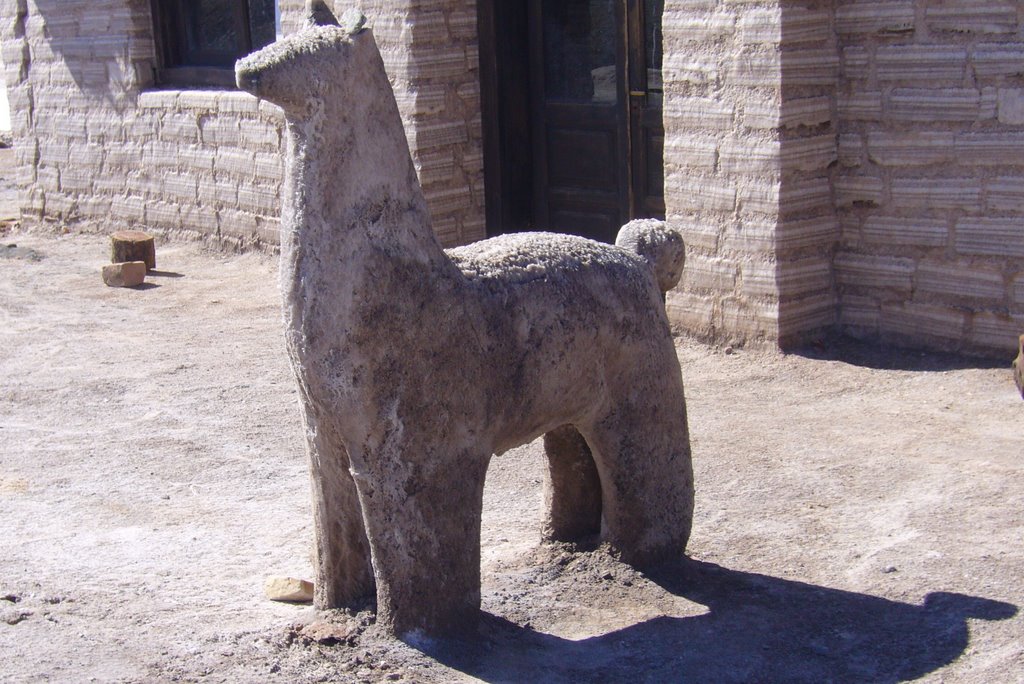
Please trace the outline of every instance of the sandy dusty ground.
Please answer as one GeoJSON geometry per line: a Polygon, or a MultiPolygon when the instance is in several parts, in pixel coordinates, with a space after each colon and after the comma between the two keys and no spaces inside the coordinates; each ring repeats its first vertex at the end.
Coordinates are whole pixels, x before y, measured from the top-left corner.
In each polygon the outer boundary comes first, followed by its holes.
{"type": "Polygon", "coordinates": [[[194,244],[160,243],[157,273],[140,289],[106,289],[99,278],[108,243],[100,237],[0,234],[0,265],[0,679],[7,681],[186,681],[235,682],[382,681],[609,682],[724,681],[889,682],[907,679],[966,682],[1024,682],[1024,457],[1024,406],[1005,363],[866,348],[831,339],[800,354],[716,350],[688,342],[678,344],[689,404],[697,483],[697,516],[688,559],[646,576],[618,563],[600,549],[548,547],[539,543],[543,460],[536,442],[494,460],[488,477],[483,535],[483,623],[478,637],[458,642],[403,644],[376,636],[368,613],[336,616],[329,630],[308,607],[267,602],[260,591],[265,575],[309,576],[310,511],[296,395],[283,351],[274,260],[268,256],[210,254],[194,244]]]}

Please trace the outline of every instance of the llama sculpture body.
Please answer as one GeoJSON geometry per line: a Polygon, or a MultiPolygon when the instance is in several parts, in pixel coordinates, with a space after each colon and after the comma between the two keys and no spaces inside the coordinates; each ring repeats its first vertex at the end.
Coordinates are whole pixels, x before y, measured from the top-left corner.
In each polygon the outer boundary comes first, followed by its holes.
{"type": "Polygon", "coordinates": [[[682,381],[658,285],[675,284],[682,264],[682,240],[656,222],[636,222],[623,229],[620,248],[570,236],[540,233],[509,235],[444,252],[435,239],[388,78],[371,32],[346,13],[342,25],[311,26],[238,62],[238,86],[283,108],[287,133],[281,245],[281,275],[288,350],[300,387],[312,480],[316,553],[315,606],[339,607],[376,593],[378,624],[392,633],[442,634],[472,625],[480,606],[480,527],[484,479],[490,457],[544,434],[549,463],[547,537],[566,541],[599,534],[629,563],[641,565],[682,554],[689,536],[693,504],[693,484],[682,381]]]}

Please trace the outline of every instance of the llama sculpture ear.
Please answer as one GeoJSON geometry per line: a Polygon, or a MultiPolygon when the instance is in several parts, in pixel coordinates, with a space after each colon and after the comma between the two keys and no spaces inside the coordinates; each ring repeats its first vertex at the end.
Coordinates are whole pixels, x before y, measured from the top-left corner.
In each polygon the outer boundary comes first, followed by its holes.
{"type": "Polygon", "coordinates": [[[352,36],[359,34],[364,29],[367,19],[361,11],[355,8],[350,8],[343,13],[340,22],[340,27],[352,36]]]}
{"type": "Polygon", "coordinates": [[[310,26],[338,26],[339,22],[325,0],[306,0],[305,9],[306,23],[310,26]]]}

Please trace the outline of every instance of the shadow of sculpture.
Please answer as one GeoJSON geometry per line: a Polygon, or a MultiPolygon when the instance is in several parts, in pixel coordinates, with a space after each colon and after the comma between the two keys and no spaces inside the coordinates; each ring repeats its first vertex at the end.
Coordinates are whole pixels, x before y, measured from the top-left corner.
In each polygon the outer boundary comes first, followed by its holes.
{"type": "Polygon", "coordinates": [[[691,617],[660,617],[597,637],[573,641],[535,631],[489,615],[476,642],[437,642],[435,647],[422,649],[446,665],[489,682],[534,681],[668,682],[673,681],[735,682],[894,682],[920,677],[955,661],[969,645],[968,619],[1003,620],[1017,615],[1016,605],[954,593],[932,592],[918,605],[725,568],[710,563],[688,560],[651,574],[650,578],[672,593],[708,607],[708,613],[691,617]]]}

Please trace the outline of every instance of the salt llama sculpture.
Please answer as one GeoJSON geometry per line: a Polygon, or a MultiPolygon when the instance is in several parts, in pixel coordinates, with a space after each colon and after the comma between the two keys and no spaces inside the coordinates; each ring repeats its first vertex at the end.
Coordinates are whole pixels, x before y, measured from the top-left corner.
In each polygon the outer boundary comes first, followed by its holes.
{"type": "Polygon", "coordinates": [[[435,238],[397,107],[374,37],[359,12],[346,12],[339,24],[321,2],[313,1],[306,28],[237,62],[238,87],[283,108],[286,126],[280,274],[288,351],[300,389],[312,484],[316,550],[315,605],[319,610],[349,605],[376,594],[377,624],[390,634],[444,635],[473,625],[480,608],[480,529],[484,480],[490,458],[543,435],[548,460],[546,537],[556,541],[600,535],[626,563],[643,566],[683,554],[692,525],[693,483],[683,384],[663,304],[663,292],[678,281],[683,259],[682,238],[657,221],[636,221],[621,229],[617,247],[563,234],[515,233],[444,251],[435,238]]]}

